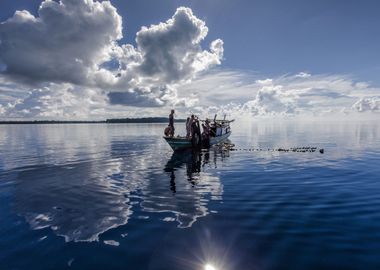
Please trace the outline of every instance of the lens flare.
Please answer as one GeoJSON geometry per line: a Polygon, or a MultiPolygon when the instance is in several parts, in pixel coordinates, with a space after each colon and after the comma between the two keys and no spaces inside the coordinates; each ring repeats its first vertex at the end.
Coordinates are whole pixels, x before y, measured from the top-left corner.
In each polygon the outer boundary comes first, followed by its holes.
{"type": "Polygon", "coordinates": [[[204,270],[217,270],[214,266],[210,264],[206,264],[204,268],[204,270]]]}

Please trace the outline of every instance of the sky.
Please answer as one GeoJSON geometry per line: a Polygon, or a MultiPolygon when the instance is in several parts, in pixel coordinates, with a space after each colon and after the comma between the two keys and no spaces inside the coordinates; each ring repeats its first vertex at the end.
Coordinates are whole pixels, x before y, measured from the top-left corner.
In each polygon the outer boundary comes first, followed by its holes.
{"type": "Polygon", "coordinates": [[[207,117],[217,113],[231,116],[268,117],[318,116],[337,115],[347,117],[355,115],[378,118],[380,110],[380,15],[379,1],[323,0],[181,0],[116,0],[106,1],[84,0],[17,0],[1,0],[0,8],[0,119],[100,119],[117,117],[164,116],[174,107],[179,118],[194,113],[207,117]]]}

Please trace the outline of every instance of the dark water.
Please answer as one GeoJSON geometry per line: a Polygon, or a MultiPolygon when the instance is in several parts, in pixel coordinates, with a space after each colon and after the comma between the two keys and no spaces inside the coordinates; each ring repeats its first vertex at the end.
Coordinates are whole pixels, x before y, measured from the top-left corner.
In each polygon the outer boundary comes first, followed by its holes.
{"type": "Polygon", "coordinates": [[[237,149],[312,146],[324,148],[326,153],[288,153],[267,151],[253,152],[244,150],[227,151],[217,148],[199,153],[174,154],[161,136],[164,125],[100,125],[28,125],[0,126],[0,269],[210,269],[380,269],[380,124],[373,122],[264,122],[234,123],[231,141],[237,149]]]}

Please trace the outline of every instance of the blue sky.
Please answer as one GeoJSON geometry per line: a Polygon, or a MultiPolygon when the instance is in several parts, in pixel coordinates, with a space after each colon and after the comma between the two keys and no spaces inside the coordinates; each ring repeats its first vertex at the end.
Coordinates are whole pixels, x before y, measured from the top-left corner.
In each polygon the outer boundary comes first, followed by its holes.
{"type": "Polygon", "coordinates": [[[147,25],[163,20],[171,15],[177,6],[185,5],[191,7],[198,17],[205,20],[210,30],[207,41],[219,38],[224,39],[225,57],[224,66],[230,68],[252,70],[269,76],[287,73],[294,73],[305,70],[314,73],[337,73],[352,74],[360,79],[370,80],[379,83],[380,63],[380,1],[308,0],[294,0],[290,1],[278,0],[213,0],[209,1],[199,0],[197,1],[114,1],[115,5],[126,18],[127,30],[125,34],[128,42],[133,42],[134,35],[141,25],[147,25]],[[132,35],[127,33],[129,24],[132,35]]]}
{"type": "MultiPolygon", "coordinates": [[[[176,1],[162,0],[158,1],[146,0],[133,1],[113,0],[112,2],[124,19],[124,37],[121,42],[134,43],[135,33],[144,25],[156,24],[169,18],[175,11],[178,6],[186,6],[191,7],[194,13],[201,19],[205,20],[210,30],[205,42],[218,38],[224,39],[225,45],[225,59],[223,66],[236,69],[247,69],[266,75],[277,75],[287,73],[294,73],[303,70],[313,73],[337,73],[352,74],[358,78],[379,83],[380,63],[380,2],[368,0],[363,1],[323,0],[293,0],[289,1],[269,0],[208,0],[176,1]]],[[[41,1],[31,0],[3,0],[0,4],[0,22],[12,16],[15,10],[27,9],[35,14],[41,1]]]]}
{"type": "MultiPolygon", "coordinates": [[[[353,87],[350,93],[355,92],[355,84],[359,83],[361,89],[366,83],[366,92],[362,95],[352,95],[351,105],[347,103],[346,108],[355,104],[355,98],[368,99],[363,106],[378,110],[378,93],[376,87],[380,86],[379,74],[380,70],[380,15],[380,2],[367,0],[363,1],[323,0],[319,1],[303,0],[282,1],[266,0],[198,0],[186,1],[162,0],[158,1],[146,0],[133,1],[125,0],[112,0],[111,3],[117,10],[122,19],[122,38],[116,39],[119,45],[130,44],[138,48],[135,39],[142,26],[156,25],[161,22],[165,22],[175,14],[178,7],[183,6],[190,8],[195,16],[206,24],[208,32],[199,45],[206,50],[211,42],[218,39],[223,41],[223,56],[220,63],[203,69],[199,74],[190,79],[201,90],[200,80],[206,82],[203,86],[207,90],[212,82],[216,83],[215,79],[223,75],[228,76],[231,81],[224,83],[229,87],[238,84],[243,89],[239,93],[247,99],[245,101],[231,92],[231,99],[243,107],[245,103],[258,98],[257,93],[264,87],[260,80],[271,79],[271,90],[281,83],[282,90],[275,90],[274,92],[282,93],[292,89],[284,89],[284,79],[290,88],[294,88],[292,83],[299,85],[299,80],[312,77],[314,85],[323,84],[324,79],[335,78],[330,83],[333,89],[337,81],[344,81],[353,87]],[[298,76],[301,72],[311,76],[298,76]],[[208,78],[202,76],[212,73],[208,78]]],[[[0,21],[5,21],[13,16],[15,10],[26,10],[38,18],[38,9],[41,1],[33,0],[2,0],[0,4],[0,21]]],[[[341,90],[327,89],[334,92],[329,98],[342,94],[341,90]]],[[[209,94],[198,90],[192,94],[205,97],[209,94]]],[[[225,102],[219,101],[215,106],[227,106],[227,96],[225,102]]],[[[191,84],[181,85],[181,89],[192,89],[191,84]]],[[[137,104],[144,104],[139,97],[133,96],[137,104]]],[[[176,89],[171,92],[180,97],[182,92],[176,89]]],[[[179,81],[169,86],[178,87],[179,81]]],[[[145,113],[154,113],[153,109],[145,113]]],[[[74,80],[74,85],[79,83],[74,80]]],[[[278,99],[282,99],[279,93],[278,99]]]]}

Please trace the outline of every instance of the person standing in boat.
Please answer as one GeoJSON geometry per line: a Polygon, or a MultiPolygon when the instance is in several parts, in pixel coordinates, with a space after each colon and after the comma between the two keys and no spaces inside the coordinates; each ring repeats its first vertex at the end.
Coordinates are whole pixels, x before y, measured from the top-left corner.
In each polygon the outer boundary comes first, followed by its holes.
{"type": "Polygon", "coordinates": [[[210,124],[208,119],[206,119],[205,122],[204,128],[204,132],[208,138],[210,135],[210,128],[211,130],[210,124]]]}
{"type": "Polygon", "coordinates": [[[191,137],[193,133],[192,128],[193,130],[193,123],[195,120],[195,119],[194,115],[191,115],[189,122],[189,137],[191,137]]]}
{"type": "Polygon", "coordinates": [[[191,123],[192,125],[192,121],[189,116],[186,121],[186,137],[189,138],[191,133],[191,123]]]}
{"type": "Polygon", "coordinates": [[[191,132],[192,142],[193,146],[199,146],[201,142],[201,134],[200,130],[199,121],[198,119],[194,117],[192,123],[191,128],[191,132]]]}
{"type": "Polygon", "coordinates": [[[172,109],[170,114],[169,115],[169,126],[171,130],[170,131],[169,136],[172,137],[174,136],[174,130],[175,132],[174,123],[174,115],[175,111],[172,109]]]}

